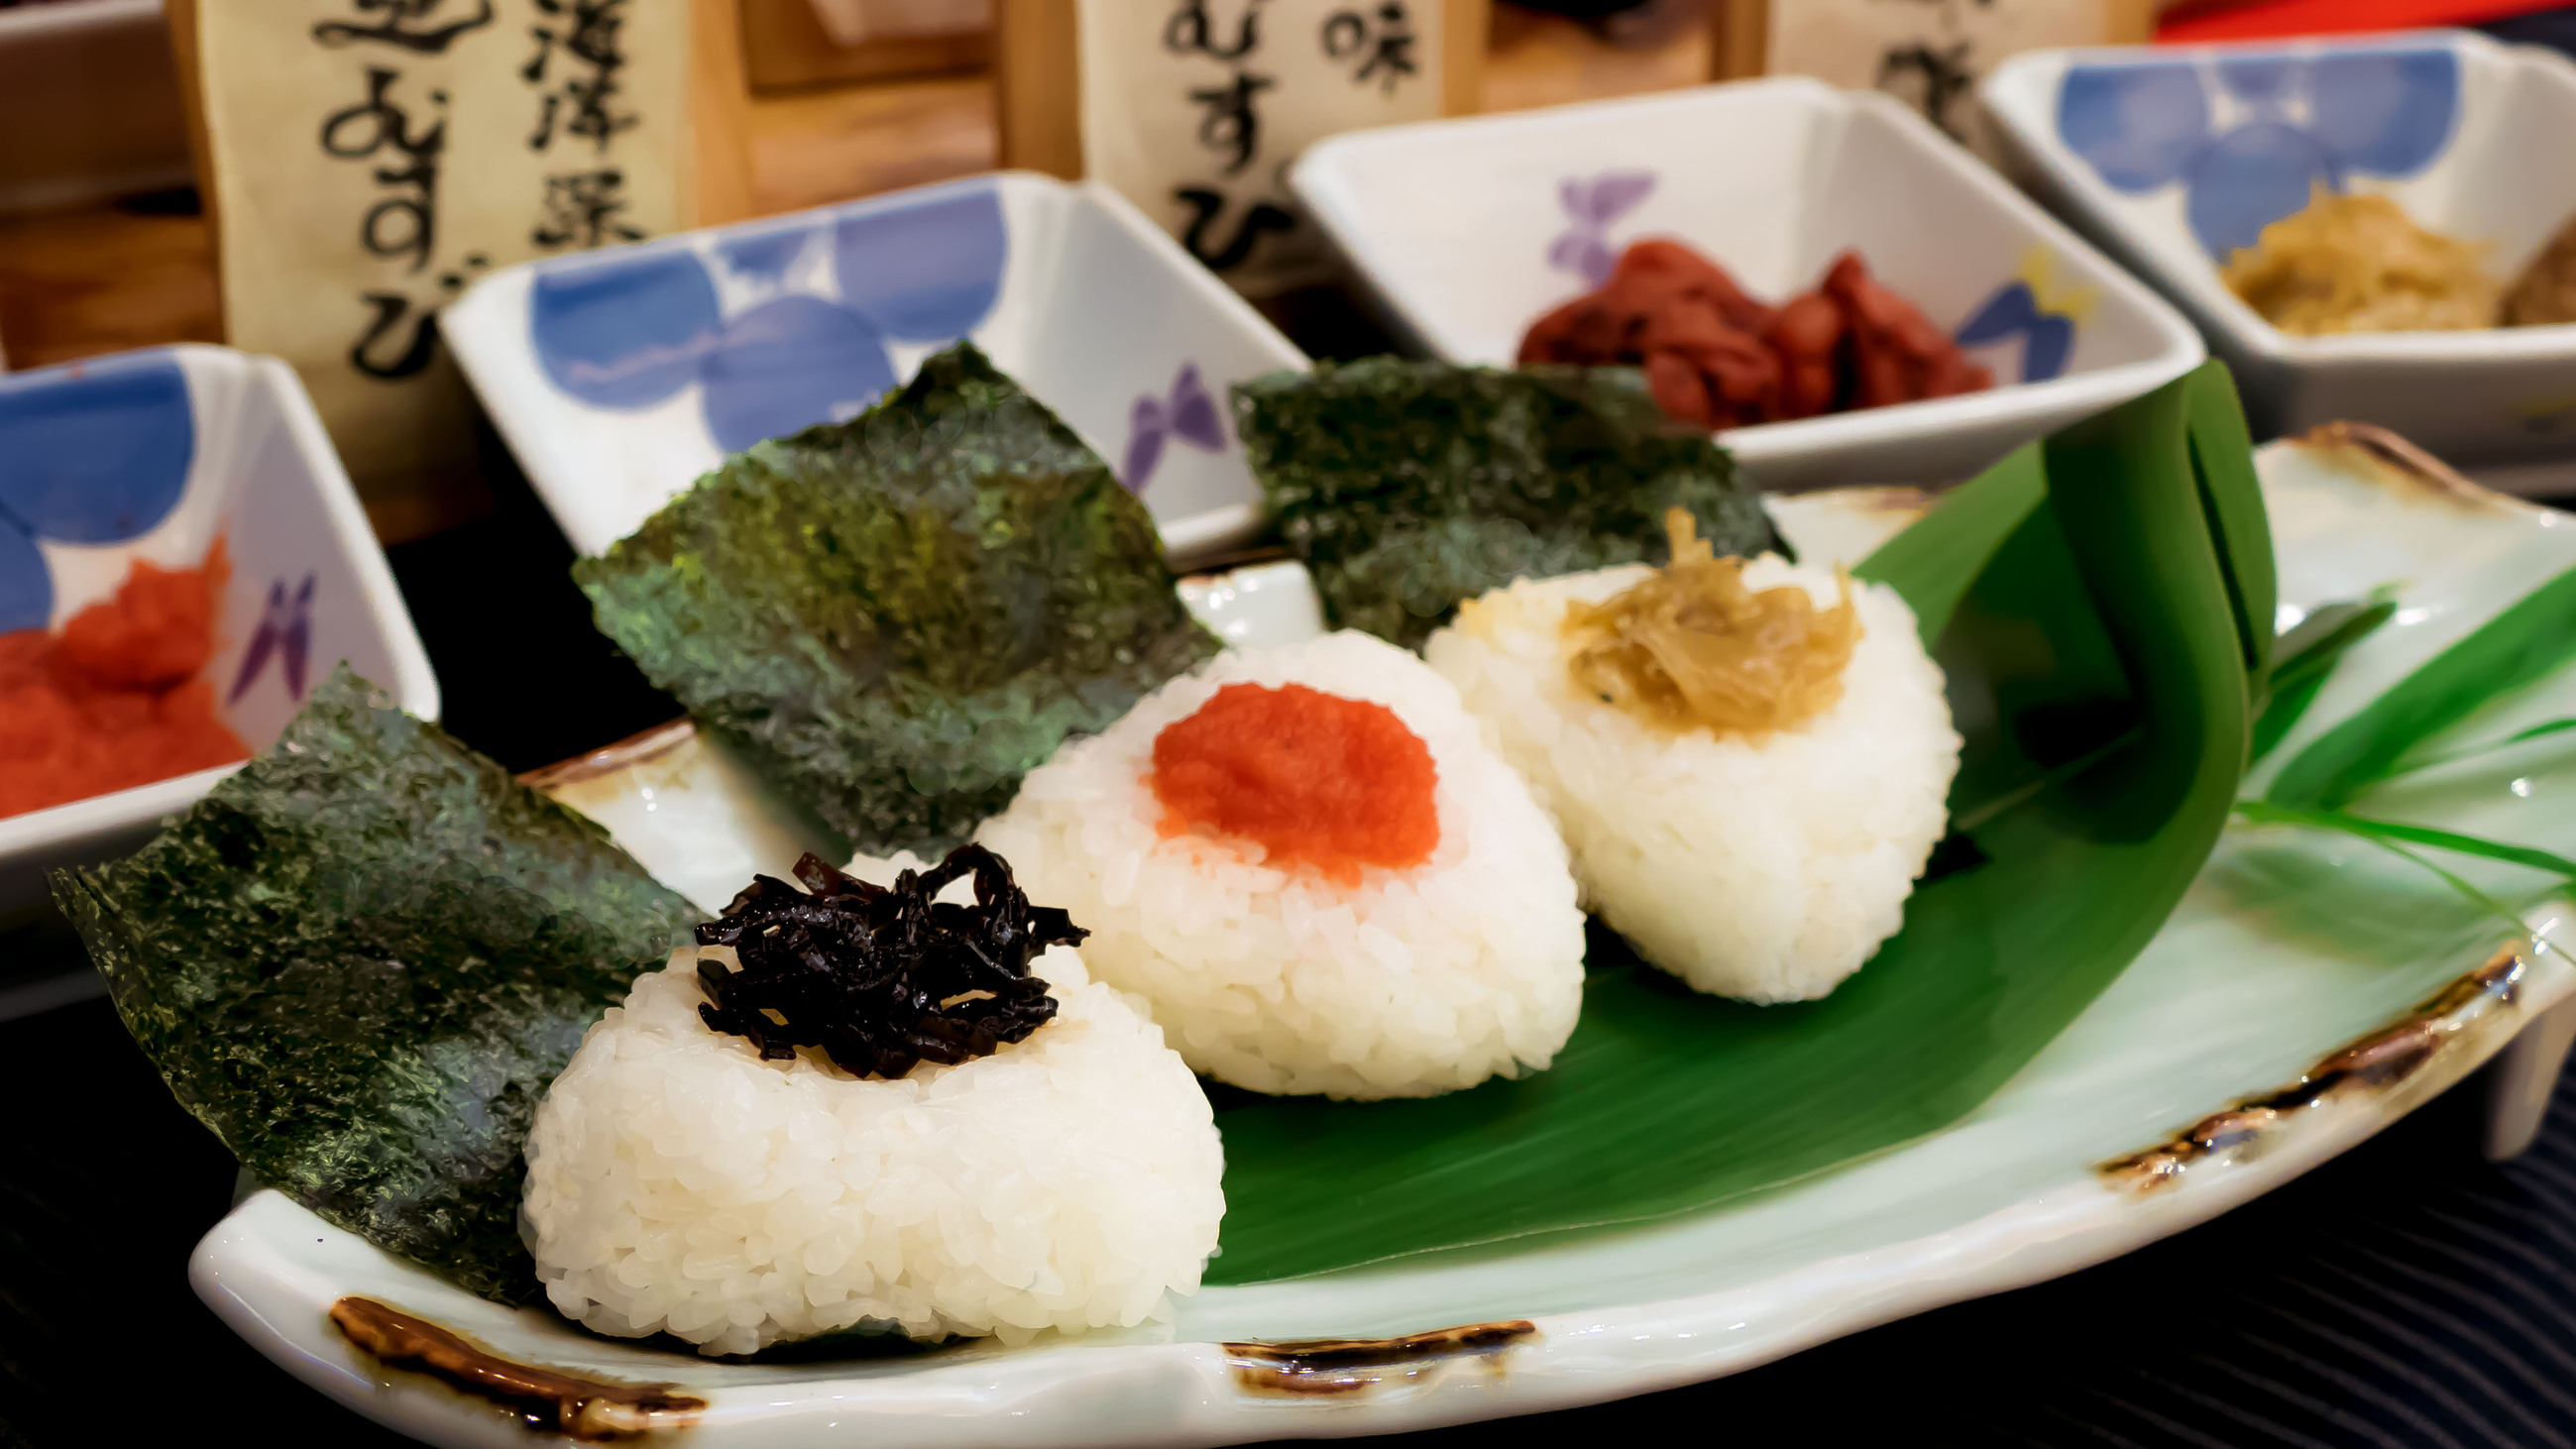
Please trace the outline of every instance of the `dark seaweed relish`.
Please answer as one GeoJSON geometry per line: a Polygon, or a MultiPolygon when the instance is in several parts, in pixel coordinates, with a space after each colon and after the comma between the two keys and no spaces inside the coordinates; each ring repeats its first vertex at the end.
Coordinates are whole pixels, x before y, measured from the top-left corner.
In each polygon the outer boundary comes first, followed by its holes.
{"type": "Polygon", "coordinates": [[[854,879],[807,853],[793,870],[805,891],[762,875],[736,897],[719,919],[696,927],[699,945],[733,947],[740,969],[702,960],[697,971],[711,1003],[699,1009],[709,1027],[754,1041],[765,1059],[789,1060],[798,1046],[820,1047],[836,1065],[862,1076],[902,1077],[922,1060],[953,1065],[1024,1040],[1057,1012],[1045,982],[1028,974],[1029,961],[1051,944],[1078,944],[1087,934],[1062,909],[1031,906],[1003,858],[978,845],[959,847],[928,873],[905,870],[890,889],[854,879]],[[972,906],[935,902],[944,887],[972,873],[977,900],[972,906]]]}

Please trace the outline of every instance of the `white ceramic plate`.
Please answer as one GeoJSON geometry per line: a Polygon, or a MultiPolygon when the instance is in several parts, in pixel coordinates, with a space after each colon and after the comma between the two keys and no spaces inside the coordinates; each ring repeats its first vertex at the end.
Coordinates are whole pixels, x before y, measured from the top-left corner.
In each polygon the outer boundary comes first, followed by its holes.
{"type": "MultiPolygon", "coordinates": [[[[522,1445],[524,1416],[691,1430],[692,1443],[713,1446],[1203,1444],[1390,1431],[1566,1407],[1723,1375],[1907,1313],[2053,1276],[2127,1251],[2248,1200],[2359,1141],[2468,1072],[2576,990],[2576,972],[2555,944],[2498,957],[2511,931],[2471,914],[2420,871],[2337,837],[2232,829],[2170,923],[2119,981],[2001,1093],[1962,1123],[1904,1148],[1732,1208],[1539,1250],[1200,1292],[1159,1323],[1121,1334],[828,1362],[724,1363],[588,1336],[543,1310],[511,1311],[474,1298],[337,1230],[270,1190],[252,1193],[200,1243],[191,1272],[200,1295],[261,1351],[357,1411],[438,1444],[522,1445]],[[354,1294],[466,1337],[490,1358],[370,1356],[332,1325],[333,1304],[354,1294]]],[[[2285,754],[2576,556],[2576,521],[2469,488],[2363,442],[2270,446],[2261,456],[2288,611],[2402,582],[2402,613],[2333,678],[2285,754]]],[[[550,774],[557,797],[598,815],[641,859],[696,895],[732,887],[672,866],[709,833],[741,828],[724,869],[779,868],[794,843],[755,828],[760,813],[684,730],[550,774]]],[[[2412,787],[2391,813],[2576,851],[2565,777],[2521,773],[2510,757],[2412,787]]],[[[1912,494],[1852,490],[1783,501],[1782,524],[1810,556],[1854,559],[1913,515],[1912,494]]],[[[1246,639],[1291,637],[1316,627],[1311,595],[1292,564],[1194,589],[1193,606],[1246,639]]],[[[2490,721],[2497,732],[2576,710],[2576,678],[2559,678],[2490,721]]],[[[2567,924],[2553,913],[2528,922],[2543,942],[2563,942],[2567,924]]]]}
{"type": "Polygon", "coordinates": [[[2215,46],[2032,51],[2008,59],[1980,90],[2018,179],[2187,310],[2233,369],[2258,435],[2300,431],[2334,418],[2369,418],[2449,460],[2481,464],[2576,452],[2576,326],[2297,337],[2274,328],[2227,290],[2217,267],[2267,225],[2306,206],[2312,181],[2391,196],[2420,224],[2462,239],[2492,244],[2487,263],[2502,280],[2515,278],[2549,238],[2576,218],[2576,168],[2566,164],[2565,139],[2576,134],[2576,60],[2540,47],[2507,46],[2470,31],[2436,31],[2357,39],[2215,46]]]}
{"type": "Polygon", "coordinates": [[[1347,134],[1310,147],[1293,170],[1293,187],[1419,349],[1455,361],[1510,366],[1529,323],[1598,283],[1618,250],[1643,237],[1674,236],[1719,261],[1753,294],[1776,302],[1815,285],[1837,252],[1857,247],[1871,271],[1994,370],[1999,386],[1981,393],[1726,431],[1720,437],[1764,488],[1966,478],[2025,441],[2154,389],[2203,360],[2202,342],[2180,315],[1899,102],[1794,77],[1507,115],[1449,120],[1347,134]]]}
{"type": "MultiPolygon", "coordinates": [[[[417,716],[436,719],[441,703],[430,665],[363,510],[298,379],[282,361],[193,345],[134,352],[0,377],[0,631],[59,625],[82,608],[112,596],[136,559],[167,567],[196,567],[218,537],[224,539],[232,574],[217,613],[217,648],[202,675],[216,686],[218,714],[254,751],[268,746],[301,706],[306,692],[344,658],[417,716]]],[[[233,768],[226,766],[0,820],[0,923],[42,903],[44,871],[114,858],[135,849],[167,814],[186,808],[233,768]]]]}
{"type": "Polygon", "coordinates": [[[1009,172],[497,271],[440,314],[443,335],[544,502],[577,550],[599,554],[731,452],[854,412],[909,376],[922,358],[963,336],[1056,412],[1149,504],[1173,557],[1184,561],[1243,540],[1259,527],[1258,495],[1233,436],[1225,398],[1231,383],[1308,360],[1243,301],[1108,188],[1009,172]]]}

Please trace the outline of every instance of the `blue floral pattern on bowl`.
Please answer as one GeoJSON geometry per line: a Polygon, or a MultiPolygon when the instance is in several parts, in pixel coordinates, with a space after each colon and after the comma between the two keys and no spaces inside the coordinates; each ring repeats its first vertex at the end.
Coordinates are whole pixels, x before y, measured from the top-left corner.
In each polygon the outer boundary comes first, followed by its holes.
{"type": "Polygon", "coordinates": [[[0,390],[0,632],[48,627],[55,601],[53,579],[39,541],[95,546],[129,542],[149,532],[173,511],[185,489],[198,440],[186,381],[177,362],[166,356],[153,356],[42,376],[0,390]]]}
{"type": "Polygon", "coordinates": [[[822,220],[722,236],[709,256],[678,242],[542,269],[535,278],[529,305],[533,347],[546,376],[559,390],[593,406],[624,410],[654,408],[696,382],[704,424],[719,448],[728,453],[858,411],[896,384],[893,344],[943,345],[973,331],[995,307],[1008,254],[1008,236],[998,195],[990,184],[934,194],[907,205],[857,207],[822,220]]]}
{"type": "Polygon", "coordinates": [[[2015,276],[1996,289],[1958,328],[1953,339],[1965,350],[2020,344],[2019,379],[2024,382],[2044,381],[2064,375],[2070,365],[2080,325],[2099,300],[2090,289],[2063,284],[2053,255],[2044,247],[2033,247],[2024,255],[2015,276]]]}
{"type": "Polygon", "coordinates": [[[1965,349],[2019,340],[2023,343],[2022,382],[2041,381],[2062,375],[2073,348],[2075,325],[2072,316],[2044,311],[2029,283],[2016,278],[2002,287],[1961,326],[1954,338],[1965,349]]]}
{"type": "Polygon", "coordinates": [[[2439,46],[2382,46],[2293,55],[2270,54],[2080,63],[2067,69],[2057,100],[2058,136],[2104,183],[2127,195],[2147,196],[2181,185],[2191,232],[2211,258],[2221,260],[2256,242],[2263,227],[2305,208],[2317,183],[2340,192],[2357,176],[2402,179],[2422,173],[2444,153],[2457,130],[2461,98],[2461,66],[2454,50],[2439,46]]]}

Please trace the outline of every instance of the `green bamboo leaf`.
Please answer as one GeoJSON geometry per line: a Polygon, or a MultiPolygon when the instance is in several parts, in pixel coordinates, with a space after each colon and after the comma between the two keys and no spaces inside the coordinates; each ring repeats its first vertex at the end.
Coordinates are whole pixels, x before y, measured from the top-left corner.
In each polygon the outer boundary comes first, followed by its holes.
{"type": "MultiPolygon", "coordinates": [[[[1760,1008],[1693,994],[1595,930],[1581,1026],[1548,1072],[1428,1100],[1360,1104],[1229,1097],[1218,1110],[1227,1156],[1228,1217],[1209,1281],[1241,1284],[1668,1217],[1758,1193],[1940,1129],[1971,1111],[2061,1031],[2125,968],[2179,902],[2228,817],[2249,737],[2251,670],[2237,618],[2247,570],[2222,566],[2212,508],[2191,468],[2185,386],[2179,382],[2006,463],[1962,488],[1858,570],[1900,588],[1939,632],[1958,718],[1995,778],[2063,774],[1976,827],[1980,863],[1920,887],[1902,929],[1859,974],[1821,1002],[1760,1008]]],[[[2207,471],[2238,515],[2261,508],[2243,469],[2207,471]]]]}
{"type": "Polygon", "coordinates": [[[2387,623],[2396,610],[2393,600],[2375,597],[2372,601],[2335,603],[2322,606],[2275,643],[2270,697],[2256,723],[2251,758],[2260,760],[2296,725],[2346,652],[2387,623]]]}
{"type": "Polygon", "coordinates": [[[2349,719],[2309,744],[2276,776],[2265,798],[2275,805],[2333,808],[2346,804],[2371,785],[2392,776],[2410,751],[2494,700],[2546,676],[2576,656],[2576,569],[2548,581],[2422,666],[2349,719]]]}
{"type": "Polygon", "coordinates": [[[2407,842],[2529,867],[2576,879],[2576,861],[2549,851],[2434,828],[2357,816],[2344,811],[2281,806],[2263,801],[2244,801],[2237,806],[2237,812],[2249,820],[2272,823],[2286,823],[2333,829],[2356,835],[2407,842]]]}
{"type": "Polygon", "coordinates": [[[2518,731],[2498,745],[2519,743],[2576,729],[2576,718],[2561,718],[2518,731]]]}
{"type": "Polygon", "coordinates": [[[2466,746],[2458,749],[2403,762],[2393,773],[2412,773],[2503,750],[2515,745],[2576,730],[2576,718],[2562,718],[2520,730],[2502,739],[2466,746]]]}
{"type": "MultiPolygon", "coordinates": [[[[2454,872],[2406,846],[2398,836],[2368,827],[2387,823],[2364,821],[2339,812],[2307,811],[2250,801],[2238,804],[2238,812],[2250,820],[2303,825],[2345,832],[2409,861],[2443,881],[2452,890],[2489,915],[2509,925],[2518,935],[2528,930],[2527,925],[2514,911],[2454,872]]],[[[2471,837],[2455,837],[2483,846],[2496,844],[2471,837]]]]}
{"type": "Polygon", "coordinates": [[[2218,558],[2227,583],[2248,673],[2259,684],[2277,663],[2274,622],[2277,599],[2276,566],[2259,478],[2254,467],[2251,436],[2228,372],[2205,365],[2181,380],[2189,422],[2189,455],[2197,485],[2219,547],[2218,558]]]}
{"type": "Polygon", "coordinates": [[[1974,480],[1947,493],[1937,507],[1876,550],[1853,570],[1855,577],[1888,585],[1905,599],[1916,615],[1921,636],[1929,646],[1943,634],[1955,609],[1998,550],[2046,500],[2048,486],[2039,444],[2027,444],[1974,480]]]}
{"type": "Polygon", "coordinates": [[[2292,681],[2278,681],[2256,724],[2249,753],[2249,764],[2265,758],[2286,736],[2313,703],[2325,682],[2326,675],[2322,672],[2292,681]]]}

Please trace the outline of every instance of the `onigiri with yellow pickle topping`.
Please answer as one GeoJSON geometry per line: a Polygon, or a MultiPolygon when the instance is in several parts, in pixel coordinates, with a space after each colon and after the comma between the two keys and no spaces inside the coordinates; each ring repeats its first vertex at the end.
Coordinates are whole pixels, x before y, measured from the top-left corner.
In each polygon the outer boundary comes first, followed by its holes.
{"type": "Polygon", "coordinates": [[[1912,612],[1893,589],[1767,555],[1747,561],[1717,556],[1675,509],[1670,567],[1634,565],[1513,584],[1462,604],[1455,623],[1431,637],[1425,652],[1556,817],[1589,903],[1647,959],[1702,991],[1764,1003],[1820,998],[1857,970],[1902,923],[1903,906],[1947,825],[1946,796],[1960,756],[1939,669],[1921,645],[1912,612]]]}

